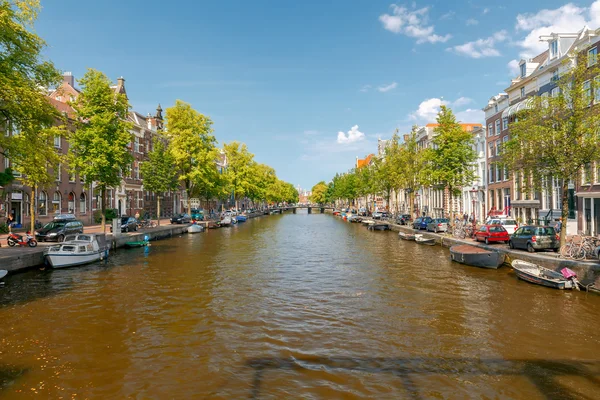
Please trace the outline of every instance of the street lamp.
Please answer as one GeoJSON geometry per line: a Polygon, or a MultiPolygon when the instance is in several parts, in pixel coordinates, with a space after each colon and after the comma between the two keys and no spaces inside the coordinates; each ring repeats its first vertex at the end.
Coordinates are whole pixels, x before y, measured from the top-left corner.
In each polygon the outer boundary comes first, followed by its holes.
{"type": "Polygon", "coordinates": [[[472,202],[472,221],[473,235],[475,235],[476,226],[476,222],[475,205],[478,199],[478,192],[479,192],[474,186],[472,190],[470,190],[472,202]]]}

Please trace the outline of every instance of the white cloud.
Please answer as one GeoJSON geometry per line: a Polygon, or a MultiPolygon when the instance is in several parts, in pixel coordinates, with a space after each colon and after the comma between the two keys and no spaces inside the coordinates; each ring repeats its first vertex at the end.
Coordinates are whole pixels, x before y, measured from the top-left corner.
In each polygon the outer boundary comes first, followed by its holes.
{"type": "Polygon", "coordinates": [[[450,11],[444,14],[440,17],[440,20],[449,20],[453,19],[453,17],[457,14],[453,11],[450,11]]]}
{"type": "Polygon", "coordinates": [[[515,60],[511,60],[507,65],[507,66],[509,70],[509,74],[512,76],[518,75],[520,71],[519,61],[515,60]]]}
{"type": "Polygon", "coordinates": [[[478,25],[479,23],[479,21],[473,18],[469,18],[468,20],[467,18],[466,24],[467,26],[478,25]]]}
{"type": "Polygon", "coordinates": [[[466,110],[458,112],[455,114],[457,122],[464,123],[480,123],[485,124],[485,114],[482,110],[478,109],[466,109],[466,110]]]}
{"type": "Polygon", "coordinates": [[[480,122],[484,113],[476,109],[468,109],[456,112],[458,109],[472,103],[472,99],[465,97],[460,97],[453,101],[448,101],[441,98],[433,98],[427,99],[421,102],[417,110],[409,115],[409,119],[421,123],[426,123],[435,121],[442,105],[452,107],[458,120],[464,122],[480,122]]]}
{"type": "Polygon", "coordinates": [[[497,43],[504,42],[508,38],[506,30],[502,30],[495,33],[491,36],[487,38],[465,43],[461,45],[454,46],[446,49],[458,54],[477,59],[487,57],[500,56],[500,52],[495,47],[497,43]]]}
{"type": "Polygon", "coordinates": [[[397,86],[397,82],[392,82],[391,84],[387,85],[383,85],[378,87],[378,91],[381,92],[387,92],[396,88],[397,86]]]}
{"type": "Polygon", "coordinates": [[[429,42],[430,43],[446,42],[452,37],[449,34],[442,36],[435,34],[433,25],[428,25],[428,17],[429,7],[414,10],[410,10],[403,6],[391,5],[392,10],[392,14],[382,14],[379,18],[385,29],[398,34],[403,34],[409,37],[416,38],[418,44],[429,42]]]}
{"type": "Polygon", "coordinates": [[[360,92],[368,92],[372,87],[372,85],[364,85],[360,90],[360,92]]]}
{"type": "Polygon", "coordinates": [[[473,100],[469,98],[465,97],[460,97],[452,103],[452,106],[455,107],[460,107],[471,103],[473,100]]]}
{"type": "Polygon", "coordinates": [[[546,50],[548,46],[546,42],[540,42],[539,37],[543,35],[547,35],[551,33],[571,33],[580,31],[586,24],[592,28],[598,28],[600,25],[600,0],[596,0],[589,8],[583,7],[578,7],[572,3],[568,3],[556,9],[544,9],[534,13],[518,14],[515,29],[519,32],[528,32],[524,38],[516,44],[521,48],[520,56],[526,59],[534,57],[546,50]]]}
{"type": "Polygon", "coordinates": [[[337,144],[348,144],[360,141],[365,139],[365,134],[358,130],[358,125],[354,125],[347,133],[347,135],[340,131],[337,136],[337,144]]]}
{"type": "Polygon", "coordinates": [[[490,12],[490,9],[489,8],[485,8],[482,10],[482,14],[484,15],[490,12]]]}
{"type": "Polygon", "coordinates": [[[427,121],[434,120],[439,112],[441,105],[446,105],[449,103],[439,98],[430,98],[432,99],[427,99],[420,103],[419,107],[415,112],[410,115],[410,119],[417,120],[427,121]]]}

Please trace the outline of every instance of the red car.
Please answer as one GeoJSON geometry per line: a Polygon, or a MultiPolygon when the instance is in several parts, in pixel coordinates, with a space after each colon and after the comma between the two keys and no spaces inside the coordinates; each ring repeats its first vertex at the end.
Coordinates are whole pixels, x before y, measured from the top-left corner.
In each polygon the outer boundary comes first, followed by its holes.
{"type": "Polygon", "coordinates": [[[484,241],[487,245],[491,242],[508,242],[510,238],[508,233],[505,228],[501,225],[494,224],[496,225],[484,225],[476,232],[475,237],[475,241],[484,241]]]}

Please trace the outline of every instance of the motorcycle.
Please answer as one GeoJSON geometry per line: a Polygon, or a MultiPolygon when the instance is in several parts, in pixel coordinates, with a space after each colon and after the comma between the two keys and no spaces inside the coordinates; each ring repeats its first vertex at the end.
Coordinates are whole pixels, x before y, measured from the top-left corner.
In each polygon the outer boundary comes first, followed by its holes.
{"type": "Polygon", "coordinates": [[[20,235],[13,233],[9,233],[7,238],[7,242],[10,247],[14,247],[15,245],[24,246],[26,245],[30,247],[36,247],[38,243],[36,239],[32,236],[31,236],[29,231],[27,231],[25,236],[20,235]]]}

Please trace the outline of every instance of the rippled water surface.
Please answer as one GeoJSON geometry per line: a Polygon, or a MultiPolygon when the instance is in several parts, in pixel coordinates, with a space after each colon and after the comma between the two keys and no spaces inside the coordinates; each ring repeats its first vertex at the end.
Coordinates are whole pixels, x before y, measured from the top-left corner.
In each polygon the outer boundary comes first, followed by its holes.
{"type": "Polygon", "coordinates": [[[600,386],[600,296],[553,290],[518,281],[510,269],[483,270],[450,263],[448,250],[401,241],[391,232],[372,232],[328,215],[300,214],[253,219],[240,226],[156,242],[148,249],[120,250],[105,264],[62,270],[36,271],[10,276],[0,291],[0,398],[97,399],[392,399],[463,398],[511,399],[599,399],[600,386]]]}

